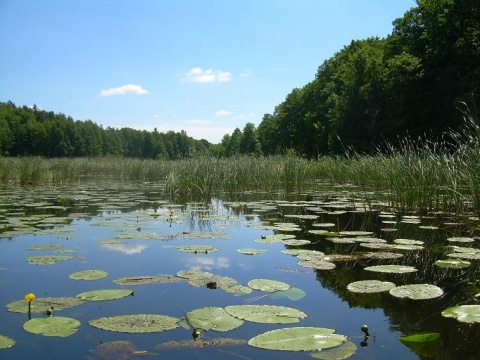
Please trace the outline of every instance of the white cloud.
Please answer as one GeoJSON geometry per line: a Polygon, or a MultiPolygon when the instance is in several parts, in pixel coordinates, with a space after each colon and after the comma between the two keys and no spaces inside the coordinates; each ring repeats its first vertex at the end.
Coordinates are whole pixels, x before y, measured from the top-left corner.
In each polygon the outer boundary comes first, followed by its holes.
{"type": "Polygon", "coordinates": [[[239,76],[242,77],[249,77],[251,75],[251,71],[247,70],[243,71],[242,71],[239,76]]]}
{"type": "Polygon", "coordinates": [[[215,116],[227,116],[232,115],[232,112],[225,110],[220,110],[215,112],[215,116]]]}
{"type": "Polygon", "coordinates": [[[202,83],[223,82],[227,82],[231,81],[231,72],[226,72],[219,70],[208,69],[204,70],[201,68],[195,67],[185,74],[185,76],[181,81],[189,82],[202,83]]]}
{"type": "Polygon", "coordinates": [[[106,89],[100,91],[99,96],[107,96],[122,95],[133,94],[140,95],[149,94],[149,91],[148,91],[141,86],[132,84],[128,84],[119,87],[106,89]]]}
{"type": "Polygon", "coordinates": [[[118,251],[123,253],[129,255],[140,253],[145,249],[148,247],[144,245],[135,245],[131,246],[122,244],[103,244],[102,247],[112,251],[118,251]]]}

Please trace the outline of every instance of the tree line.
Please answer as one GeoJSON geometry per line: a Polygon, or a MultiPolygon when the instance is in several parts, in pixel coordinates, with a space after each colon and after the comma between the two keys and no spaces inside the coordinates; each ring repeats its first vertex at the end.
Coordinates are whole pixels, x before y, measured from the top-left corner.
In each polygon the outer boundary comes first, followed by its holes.
{"type": "Polygon", "coordinates": [[[76,121],[64,115],[25,106],[19,108],[11,102],[0,103],[0,156],[23,156],[36,155],[48,157],[117,156],[174,160],[206,153],[221,157],[229,157],[243,154],[258,155],[271,155],[289,152],[308,157],[344,153],[348,148],[360,153],[376,153],[385,143],[394,146],[406,138],[435,140],[462,125],[463,113],[458,110],[459,104],[466,104],[475,118],[480,105],[480,2],[476,0],[417,0],[417,4],[398,19],[394,20],[392,33],[384,38],[375,37],[353,41],[321,64],[313,80],[301,88],[294,88],[271,114],[265,114],[257,128],[252,122],[224,136],[219,144],[212,144],[205,140],[194,140],[183,131],[162,133],[129,129],[104,128],[90,121],[76,121]]]}

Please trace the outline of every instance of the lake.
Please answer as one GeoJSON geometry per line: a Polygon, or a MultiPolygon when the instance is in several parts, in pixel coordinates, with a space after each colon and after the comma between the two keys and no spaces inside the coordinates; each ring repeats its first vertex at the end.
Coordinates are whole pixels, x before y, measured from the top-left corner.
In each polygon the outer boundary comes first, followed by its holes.
{"type": "MultiPolygon", "coordinates": [[[[463,321],[441,315],[449,307],[477,304],[474,296],[480,293],[479,219],[471,214],[460,216],[444,213],[408,214],[395,211],[380,200],[365,202],[355,188],[311,192],[292,197],[279,193],[230,194],[204,202],[165,198],[161,186],[150,183],[137,183],[44,187],[0,187],[0,301],[2,305],[0,335],[16,341],[14,345],[0,350],[0,359],[161,359],[336,359],[478,359],[479,323],[463,321]],[[251,346],[247,342],[268,332],[296,327],[332,329],[342,344],[322,351],[283,351],[251,346]],[[53,307],[54,318],[67,317],[81,323],[69,336],[45,336],[23,329],[29,319],[49,319],[45,312],[50,307],[42,299],[75,298],[81,303],[61,309],[53,307]],[[95,320],[136,314],[161,315],[183,321],[164,331],[133,333],[138,325],[144,329],[150,325],[134,320],[120,331],[98,327],[95,320]],[[231,330],[217,331],[223,324],[196,326],[195,310],[216,307],[242,323],[231,330]],[[424,332],[441,334],[438,340],[405,345],[399,338],[424,332]],[[128,296],[115,295],[109,300],[94,298],[91,291],[127,289],[128,296]],[[73,274],[85,274],[85,270],[103,270],[104,275],[94,280],[72,279],[73,274]],[[306,314],[286,323],[271,321],[272,316],[282,322],[290,309],[306,314]],[[30,315],[24,295],[35,294],[30,315]],[[248,305],[246,315],[231,315],[248,305]],[[381,290],[371,290],[378,284],[391,286],[381,290]],[[364,324],[368,326],[369,338],[361,329],[364,324]],[[409,285],[420,285],[412,294],[409,285]]],[[[278,346],[275,336],[270,346],[278,346]]]]}

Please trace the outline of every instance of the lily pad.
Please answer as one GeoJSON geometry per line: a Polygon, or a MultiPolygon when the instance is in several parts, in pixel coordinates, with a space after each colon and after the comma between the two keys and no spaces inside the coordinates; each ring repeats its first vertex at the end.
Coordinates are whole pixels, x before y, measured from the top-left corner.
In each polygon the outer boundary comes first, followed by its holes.
{"type": "Polygon", "coordinates": [[[254,255],[263,254],[267,252],[269,250],[262,249],[244,248],[240,249],[237,250],[237,251],[242,254],[247,255],[254,255]]]}
{"type": "Polygon", "coordinates": [[[421,356],[433,357],[437,354],[439,342],[438,341],[440,337],[440,333],[429,333],[425,332],[423,333],[419,333],[408,336],[400,337],[398,340],[417,354],[421,356]]]}
{"type": "Polygon", "coordinates": [[[288,284],[280,281],[267,279],[252,279],[254,280],[249,281],[247,285],[252,289],[270,292],[281,290],[287,290],[292,286],[288,284]]]}
{"type": "Polygon", "coordinates": [[[101,301],[119,299],[128,296],[133,295],[134,291],[127,289],[106,289],[102,290],[96,290],[92,291],[84,292],[80,294],[76,295],[76,297],[86,301],[101,301]]]}
{"type": "Polygon", "coordinates": [[[60,244],[49,244],[47,245],[39,245],[27,247],[27,250],[41,251],[52,250],[57,250],[62,248],[64,246],[60,244]]]}
{"type": "Polygon", "coordinates": [[[295,327],[291,328],[278,329],[261,334],[249,340],[248,344],[255,347],[272,350],[301,351],[309,351],[325,349],[334,347],[346,342],[348,338],[344,335],[334,334],[335,330],[333,329],[309,327],[295,327]]]}
{"type": "Polygon", "coordinates": [[[334,263],[320,259],[311,259],[309,260],[301,261],[297,263],[299,266],[311,268],[318,270],[330,270],[335,268],[336,266],[334,263]]]}
{"type": "MultiPolygon", "coordinates": [[[[85,301],[75,297],[47,297],[43,298],[37,298],[31,302],[31,313],[44,313],[47,309],[51,309],[53,307],[55,311],[57,311],[77,306],[83,304],[85,301]]],[[[19,300],[14,302],[13,302],[6,305],[8,312],[24,313],[28,313],[28,307],[25,300],[19,300]]]]}
{"type": "Polygon", "coordinates": [[[186,314],[189,324],[195,329],[200,329],[206,331],[211,330],[221,332],[229,331],[234,329],[242,325],[244,321],[227,313],[223,308],[215,307],[206,307],[191,311],[186,314]]]}
{"type": "Polygon", "coordinates": [[[415,272],[418,270],[417,269],[411,266],[397,265],[380,265],[376,266],[373,266],[364,268],[364,270],[376,272],[391,273],[406,273],[415,272]]]}
{"type": "Polygon", "coordinates": [[[439,260],[435,262],[435,265],[442,268],[451,268],[456,269],[469,267],[471,264],[470,262],[463,260],[457,260],[451,259],[453,260],[439,260]]]}
{"type": "Polygon", "coordinates": [[[225,311],[231,315],[243,320],[258,323],[274,323],[278,324],[295,323],[308,316],[307,314],[299,310],[293,308],[269,305],[238,305],[234,306],[226,306],[225,311]]]}
{"type": "Polygon", "coordinates": [[[442,316],[447,317],[451,317],[456,318],[459,322],[474,323],[480,323],[480,305],[462,305],[448,308],[442,312],[442,316]]]}
{"type": "Polygon", "coordinates": [[[221,249],[212,246],[206,245],[186,245],[182,246],[177,246],[176,249],[181,252],[194,253],[207,253],[205,254],[216,252],[220,250],[221,249]]]}
{"type": "Polygon", "coordinates": [[[65,261],[69,260],[74,258],[71,256],[51,255],[45,255],[43,256],[31,256],[26,258],[27,263],[28,262],[33,263],[41,265],[49,265],[54,264],[58,262],[65,261]]]}
{"type": "Polygon", "coordinates": [[[69,278],[73,280],[87,280],[89,281],[96,280],[104,278],[108,276],[108,272],[101,270],[83,270],[85,271],[76,272],[69,275],[69,278]]]}
{"type": "Polygon", "coordinates": [[[448,240],[446,241],[452,242],[467,243],[474,242],[474,239],[469,237],[451,237],[446,239],[448,240]]]}
{"type": "Polygon", "coordinates": [[[126,359],[133,354],[137,350],[137,346],[133,343],[129,341],[111,341],[105,342],[99,344],[94,348],[88,351],[96,357],[93,359],[103,360],[126,359]]]}
{"type": "Polygon", "coordinates": [[[396,286],[394,283],[389,282],[385,282],[377,280],[366,280],[362,281],[358,281],[348,284],[347,289],[352,292],[357,293],[375,293],[382,292],[390,290],[396,286]]]}
{"type": "Polygon", "coordinates": [[[112,281],[120,285],[125,285],[129,286],[134,285],[140,285],[158,283],[169,283],[184,282],[185,279],[173,275],[165,274],[159,274],[151,276],[136,276],[119,278],[112,281]]]}
{"type": "Polygon", "coordinates": [[[335,348],[328,349],[320,352],[310,353],[311,357],[323,360],[344,360],[349,358],[355,354],[357,350],[357,345],[350,341],[348,341],[335,348]]]}
{"type": "Polygon", "coordinates": [[[2,335],[0,335],[0,349],[3,349],[13,347],[11,346],[15,345],[15,340],[12,339],[6,336],[2,335]]]}
{"type": "Polygon", "coordinates": [[[271,294],[270,298],[274,299],[287,298],[290,300],[295,301],[299,300],[305,297],[306,295],[305,291],[299,288],[295,287],[291,287],[290,289],[281,291],[277,291],[271,294]]]}
{"type": "Polygon", "coordinates": [[[430,299],[442,296],[444,292],[441,288],[431,284],[412,284],[410,285],[406,285],[400,286],[393,288],[389,291],[391,295],[400,298],[408,298],[414,300],[421,300],[430,299]]]}
{"type": "Polygon", "coordinates": [[[242,339],[226,338],[214,338],[207,341],[188,340],[178,341],[171,341],[164,343],[159,344],[154,347],[156,349],[186,348],[202,348],[214,346],[216,347],[220,346],[237,345],[242,345],[246,343],[246,341],[242,339]]]}
{"type": "Polygon", "coordinates": [[[110,331],[126,333],[148,333],[165,331],[177,328],[179,325],[177,324],[180,319],[164,315],[142,314],[138,314],[134,315],[125,315],[100,318],[89,321],[90,325],[97,328],[110,331]]]}
{"type": "Polygon", "coordinates": [[[77,332],[81,324],[78,320],[71,318],[54,316],[56,317],[38,318],[34,318],[26,322],[23,327],[28,332],[41,335],[47,336],[51,336],[66,337],[71,335],[77,332]]]}

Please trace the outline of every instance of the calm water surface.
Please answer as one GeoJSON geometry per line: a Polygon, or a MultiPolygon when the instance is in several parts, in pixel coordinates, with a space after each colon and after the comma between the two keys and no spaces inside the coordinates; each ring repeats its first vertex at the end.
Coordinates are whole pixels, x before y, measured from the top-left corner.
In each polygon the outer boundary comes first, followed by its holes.
{"type": "MultiPolygon", "coordinates": [[[[436,225],[439,229],[419,228],[419,224],[402,223],[400,213],[385,219],[380,211],[368,212],[353,211],[348,205],[342,212],[328,206],[313,211],[312,206],[320,208],[318,196],[316,203],[276,201],[234,202],[215,200],[208,204],[182,203],[172,206],[161,199],[160,195],[130,187],[126,189],[70,189],[56,195],[49,192],[22,190],[4,195],[0,219],[5,231],[12,231],[8,218],[46,215],[69,216],[68,225],[57,225],[50,228],[68,227],[70,232],[45,234],[36,232],[0,238],[0,303],[4,306],[0,313],[0,334],[16,340],[15,346],[0,351],[0,359],[99,359],[89,351],[102,343],[120,340],[132,341],[139,350],[151,351],[150,355],[126,355],[121,359],[311,359],[311,352],[286,352],[262,350],[247,345],[192,347],[178,347],[170,349],[155,349],[157,345],[171,341],[192,340],[191,331],[181,328],[153,334],[134,334],[111,332],[91,327],[87,321],[101,317],[142,313],[167,315],[180,318],[188,311],[209,306],[224,307],[230,305],[263,304],[293,307],[307,313],[308,317],[295,324],[259,324],[248,322],[234,330],[223,333],[208,331],[197,341],[209,342],[218,337],[248,340],[264,332],[284,327],[303,326],[332,328],[339,334],[347,335],[358,348],[352,359],[477,359],[480,324],[464,324],[441,317],[440,312],[449,306],[468,301],[479,288],[479,265],[473,261],[471,268],[457,270],[439,269],[432,263],[445,256],[435,250],[450,236],[476,236],[476,225],[440,226],[447,221],[439,215],[421,217],[421,225],[436,225]],[[234,278],[243,285],[256,278],[279,280],[303,290],[307,294],[296,302],[287,298],[258,297],[266,293],[254,290],[250,295],[235,296],[218,289],[191,286],[188,282],[123,286],[134,291],[134,296],[111,301],[87,302],[77,307],[58,311],[55,315],[75,318],[82,323],[77,333],[68,337],[46,337],[25,332],[23,325],[28,319],[28,314],[7,312],[5,305],[23,298],[26,293],[33,293],[38,297],[73,297],[81,292],[122,287],[112,281],[120,277],[177,273],[187,269],[196,269],[234,278]],[[281,252],[288,248],[314,249],[330,254],[347,254],[369,251],[356,245],[331,243],[322,236],[309,233],[315,223],[333,223],[332,231],[347,230],[372,231],[373,235],[391,241],[397,238],[407,238],[425,241],[425,251],[394,251],[404,254],[403,258],[395,260],[338,261],[334,270],[317,270],[297,265],[300,259],[281,252]],[[387,293],[368,295],[351,293],[345,288],[350,282],[375,278],[400,285],[414,283],[431,283],[443,288],[445,295],[436,299],[420,301],[398,299],[387,293]],[[438,332],[443,336],[432,356],[420,356],[398,341],[398,337],[423,331],[438,332]],[[51,265],[36,265],[25,261],[28,256],[57,254],[53,251],[31,251],[27,247],[47,244],[60,244],[64,250],[72,250],[73,259],[51,265]],[[410,274],[383,274],[364,271],[365,266],[391,263],[415,266],[420,271],[410,274]],[[298,239],[309,239],[313,244],[292,247],[279,243],[267,244],[254,241],[275,233],[293,234],[298,239]],[[108,278],[92,281],[73,281],[68,276],[73,272],[100,268],[108,272],[108,278]],[[220,251],[209,253],[184,253],[173,247],[191,244],[216,246],[220,251]],[[297,224],[297,230],[275,230],[264,227],[282,223],[297,224]],[[239,248],[266,249],[266,253],[252,256],[238,253],[239,248]],[[366,323],[373,335],[362,347],[363,335],[359,327],[366,323]],[[221,233],[223,239],[190,237],[194,233],[221,233]],[[41,202],[64,206],[51,209],[27,205],[41,202]],[[98,242],[119,239],[121,244],[102,244],[98,242]],[[162,235],[163,240],[149,240],[152,235],[162,235]],[[297,215],[317,215],[316,219],[302,218],[297,215]],[[133,233],[134,239],[118,238],[133,233]],[[174,213],[174,221],[168,221],[169,213],[174,213]],[[122,195],[122,201],[113,200],[122,195]]],[[[45,315],[31,314],[37,318],[45,315]]]]}

